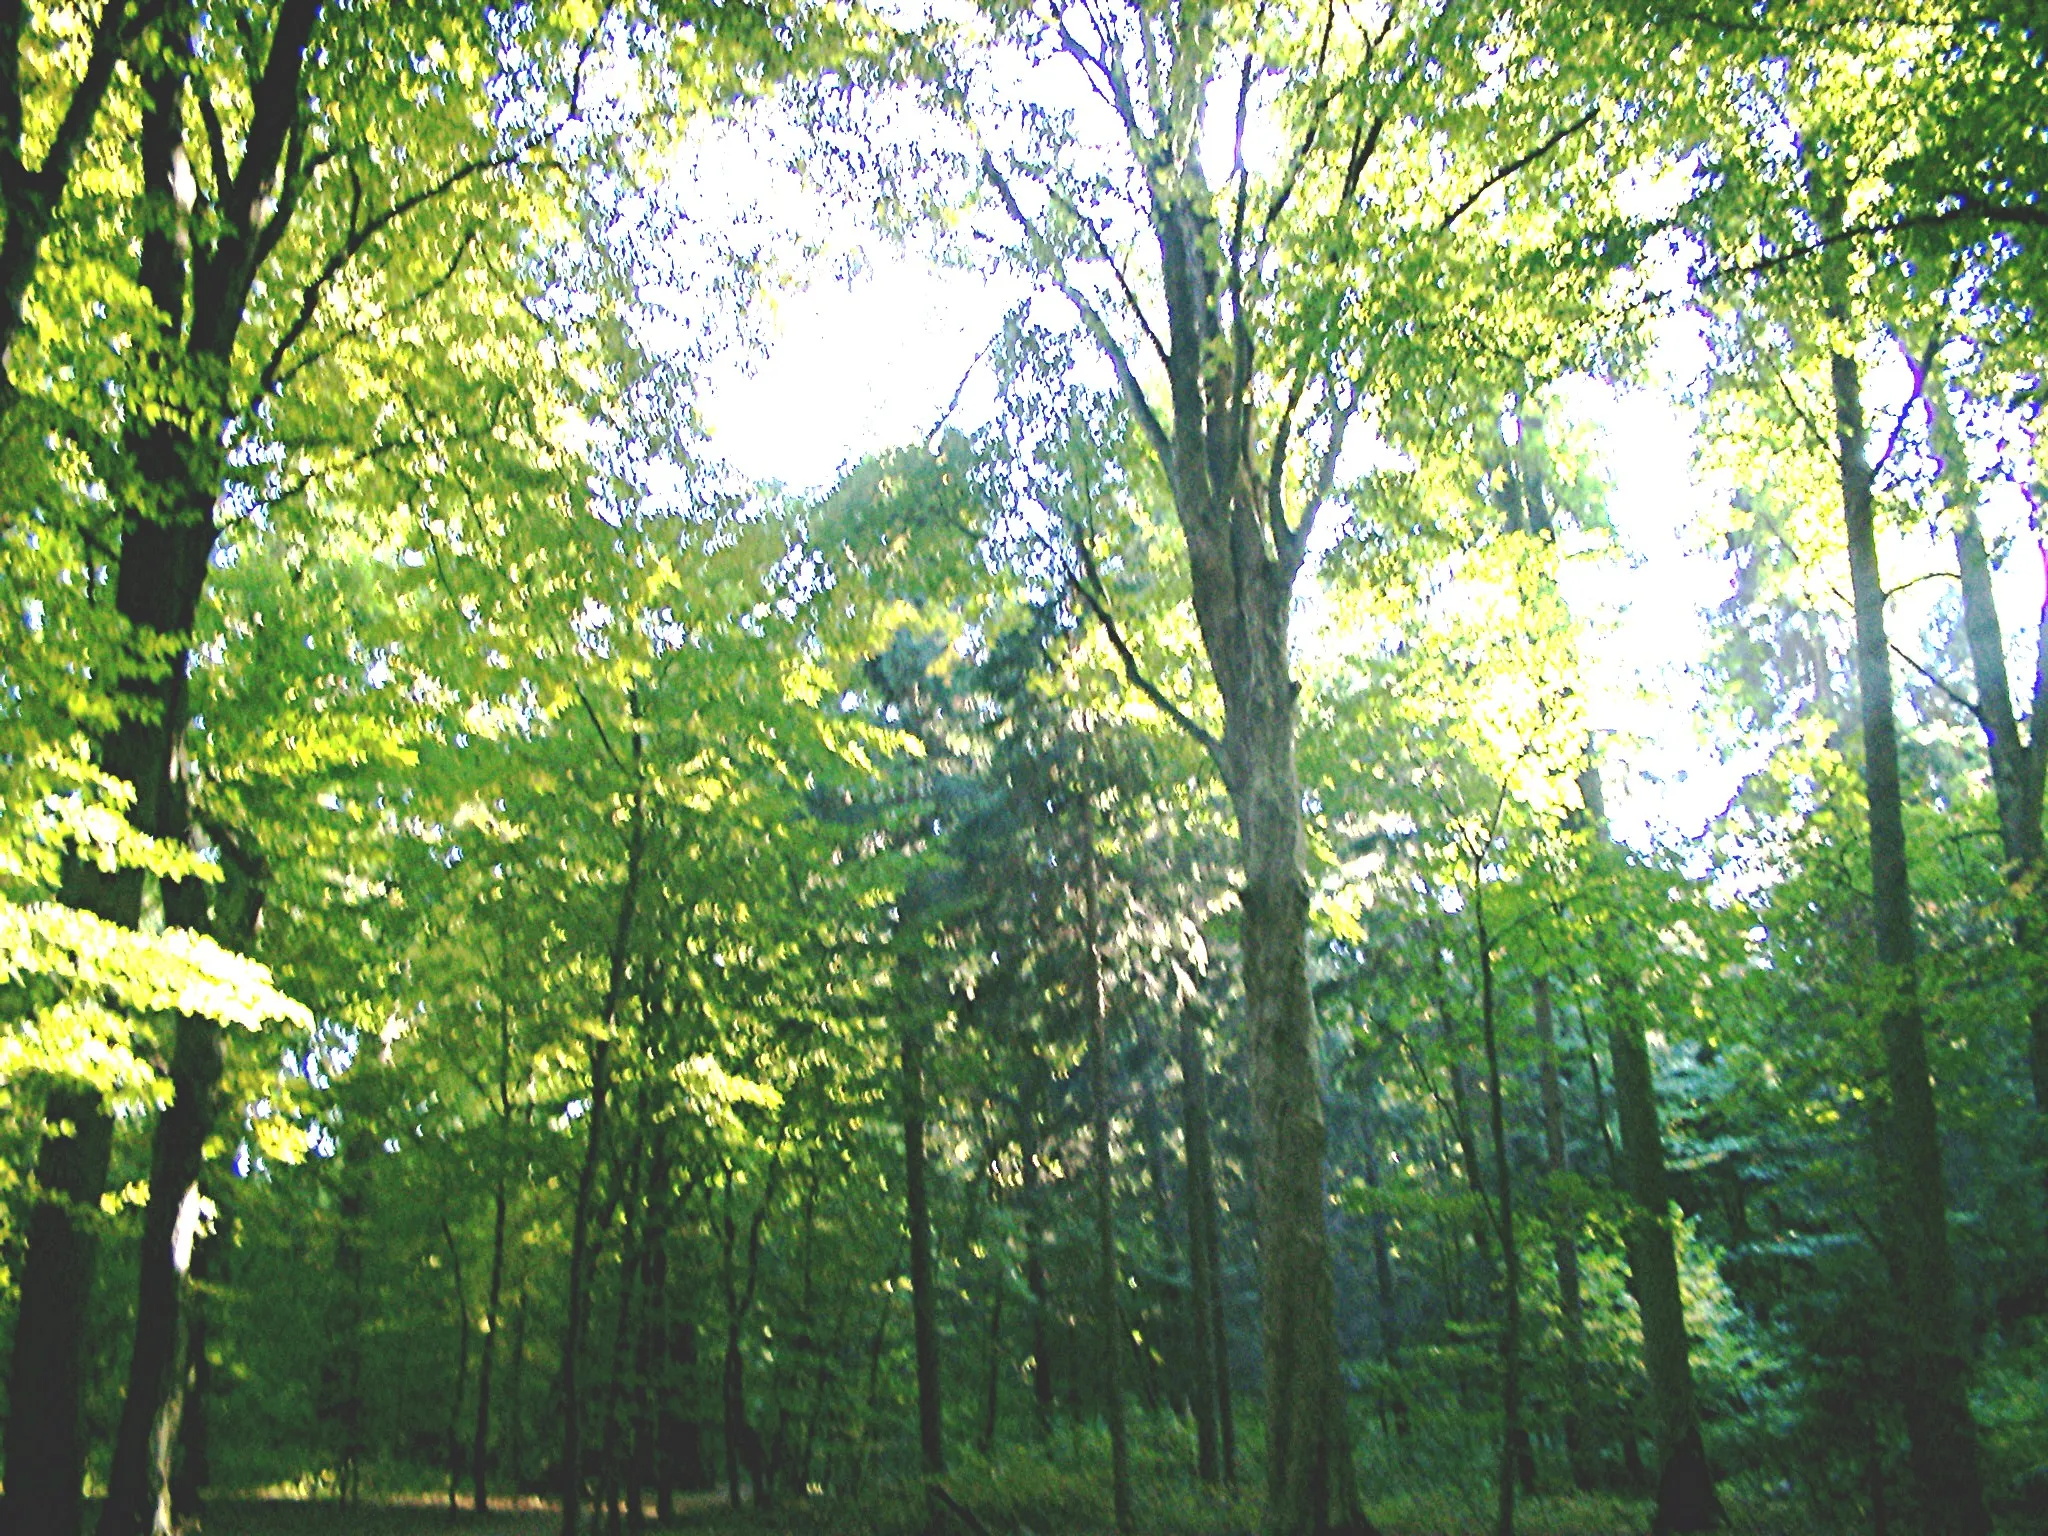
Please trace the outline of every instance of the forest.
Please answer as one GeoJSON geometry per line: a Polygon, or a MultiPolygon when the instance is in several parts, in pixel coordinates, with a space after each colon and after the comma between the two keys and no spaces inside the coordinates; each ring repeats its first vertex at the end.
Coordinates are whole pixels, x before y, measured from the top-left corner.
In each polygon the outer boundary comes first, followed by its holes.
{"type": "MultiPolygon", "coordinates": [[[[2026,0],[0,0],[0,1530],[11,1536],[714,1532],[778,1536],[1614,1536],[1641,1531],[1971,1536],[2048,1530],[2048,328],[2048,17],[2026,0]],[[862,272],[890,265],[1005,299],[917,430],[865,443],[816,486],[727,456],[715,381],[770,366],[804,292],[858,307],[862,272]],[[1657,539],[1683,551],[1690,587],[1643,553],[1657,539]]],[[[825,420],[793,394],[756,399],[754,428],[795,462],[825,420]]],[[[891,365],[850,357],[842,405],[894,396],[891,365]]]]}

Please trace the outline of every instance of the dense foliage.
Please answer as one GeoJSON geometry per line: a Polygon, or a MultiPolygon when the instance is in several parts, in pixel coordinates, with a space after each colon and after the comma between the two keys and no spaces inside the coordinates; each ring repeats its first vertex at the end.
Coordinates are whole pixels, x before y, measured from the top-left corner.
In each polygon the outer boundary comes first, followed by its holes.
{"type": "Polygon", "coordinates": [[[566,1535],[747,1509],[758,1530],[1225,1532],[2038,1529],[2048,1507],[2048,890],[2043,305],[2048,298],[2048,28],[1957,0],[1901,7],[1279,0],[872,9],[835,0],[481,6],[58,0],[0,5],[0,1314],[7,1364],[0,1526],[21,1536],[168,1534],[237,1498],[545,1500],[566,1535]],[[868,456],[820,491],[740,483],[702,429],[705,366],[752,345],[802,242],[688,171],[742,148],[874,234],[1032,287],[974,363],[990,409],[868,456]],[[1727,578],[1687,672],[1702,701],[1690,761],[1739,787],[1703,827],[1660,816],[1646,706],[1616,607],[1685,604],[1632,577],[1633,539],[1678,515],[1694,562],[1727,578]],[[1690,434],[1696,509],[1627,506],[1610,419],[1645,396],[1690,434]]]}

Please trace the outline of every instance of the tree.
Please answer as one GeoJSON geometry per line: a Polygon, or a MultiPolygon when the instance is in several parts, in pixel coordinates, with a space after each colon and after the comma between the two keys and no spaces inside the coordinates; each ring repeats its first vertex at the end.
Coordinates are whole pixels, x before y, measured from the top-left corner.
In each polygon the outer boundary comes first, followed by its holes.
{"type": "MultiPolygon", "coordinates": [[[[1062,144],[1057,123],[1027,152],[981,151],[981,169],[1022,240],[1024,259],[1064,294],[1109,364],[1179,522],[1193,608],[1223,720],[1218,730],[1166,696],[1120,645],[1135,684],[1207,748],[1236,811],[1243,876],[1243,950],[1259,1166],[1270,1526],[1288,1534],[1361,1525],[1335,1343],[1323,1177],[1325,1134],[1305,947],[1310,905],[1296,748],[1297,700],[1290,635],[1297,593],[1356,418],[1394,435],[1431,417],[1375,398],[1379,379],[1396,372],[1417,402],[1431,400],[1440,334],[1477,321],[1455,295],[1482,261],[1518,261],[1512,211],[1529,187],[1580,168],[1619,60],[1599,52],[1597,22],[1560,11],[1536,25],[1474,5],[1355,19],[1336,8],[1241,12],[1218,6],[1167,19],[1142,6],[1036,21],[1019,44],[1070,63],[1104,113],[1096,146],[1116,156],[1106,173],[1062,144]],[[1286,148],[1270,174],[1253,170],[1245,143],[1255,113],[1279,125],[1286,148]],[[1212,177],[1207,125],[1224,117],[1234,123],[1230,164],[1212,177]],[[1158,405],[1146,375],[1164,380],[1158,405]],[[1520,89],[1523,69],[1543,84],[1520,89]]],[[[1110,592],[1099,570],[1084,570],[1084,591],[1108,624],[1110,592]]],[[[1493,340],[1504,351],[1529,341],[1520,334],[1493,340]]]]}

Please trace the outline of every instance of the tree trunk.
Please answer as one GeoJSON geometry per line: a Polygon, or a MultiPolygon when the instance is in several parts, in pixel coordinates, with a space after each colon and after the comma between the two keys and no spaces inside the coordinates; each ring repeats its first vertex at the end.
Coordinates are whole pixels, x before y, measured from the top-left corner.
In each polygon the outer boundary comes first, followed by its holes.
{"type": "MultiPolygon", "coordinates": [[[[729,1507],[736,1510],[742,1506],[741,1475],[743,1454],[750,1429],[746,1421],[743,1353],[740,1348],[739,1325],[736,1313],[729,1307],[721,1374],[721,1396],[725,1467],[729,1507]]],[[[758,1503],[760,1483],[757,1470],[753,1475],[755,1496],[758,1503]]]]}
{"type": "MultiPolygon", "coordinates": [[[[162,375],[149,381],[166,399],[140,402],[121,446],[142,504],[127,508],[114,583],[115,610],[137,639],[172,642],[168,666],[108,659],[123,708],[122,723],[98,741],[101,768],[135,789],[128,819],[145,835],[181,835],[166,802],[174,747],[186,726],[190,637],[217,530],[214,511],[226,464],[217,432],[250,280],[261,257],[249,208],[227,209],[194,250],[189,172],[184,160],[185,65],[168,45],[136,59],[141,88],[137,144],[141,179],[138,277],[154,308],[167,360],[162,375]]],[[[211,1122],[212,1042],[196,1020],[174,1043],[174,1096],[181,1072],[188,1092],[167,1141],[154,1150],[139,1299],[149,1298],[138,1327],[103,1527],[127,1532],[168,1520],[167,1469],[176,1434],[180,1293],[191,1244],[177,1236],[197,1215],[197,1203],[180,1180],[211,1122]]],[[[77,1530],[83,1462],[76,1424],[78,1358],[96,1248],[61,1204],[45,1201],[31,1221],[10,1388],[8,1525],[22,1536],[77,1530]]],[[[304,55],[320,8],[319,0],[286,0],[275,24],[237,180],[268,186],[297,113],[304,55]]],[[[95,1205],[102,1191],[82,1183],[99,1164],[89,1154],[101,1135],[85,1124],[106,1114],[96,1094],[68,1084],[53,1091],[47,1111],[53,1170],[75,1181],[56,1193],[72,1208],[95,1205]]],[[[70,859],[59,895],[66,904],[128,927],[137,926],[143,885],[139,870],[101,871],[70,859]]],[[[41,235],[33,219],[7,234],[8,291],[0,295],[0,330],[16,320],[41,235]]],[[[122,7],[104,7],[77,102],[95,106],[107,83],[106,28],[122,7]]],[[[172,11],[163,31],[174,39],[193,26],[188,11],[151,0],[150,14],[172,11]]],[[[187,911],[204,908],[196,893],[183,899],[187,911]]],[[[166,917],[181,900],[166,890],[166,917]]]]}
{"type": "Polygon", "coordinates": [[[197,1528],[203,1513],[206,1493],[211,1484],[210,1404],[213,1376],[208,1347],[214,1298],[225,1279],[232,1249],[231,1220],[224,1194],[218,1194],[214,1227],[197,1242],[189,1274],[184,1402],[170,1487],[172,1527],[197,1528]]]}
{"type": "Polygon", "coordinates": [[[1039,1156],[1042,1144],[1041,1120],[1046,1073],[1043,1059],[1034,1048],[1029,1068],[1024,1123],[1024,1144],[1021,1157],[1022,1203],[1027,1226],[1026,1247],[1026,1283],[1031,1299],[1032,1386],[1039,1438],[1049,1437],[1054,1403],[1053,1381],[1050,1368],[1047,1287],[1042,1248],[1045,1224],[1039,1179],[1039,1156]]]}
{"type": "Polygon", "coordinates": [[[457,1364],[450,1400],[446,1434],[447,1505],[451,1517],[457,1512],[463,1460],[460,1434],[461,1410],[467,1387],[471,1328],[459,1249],[452,1227],[444,1217],[441,1224],[450,1259],[451,1279],[456,1301],[457,1338],[457,1364]]]}
{"type": "Polygon", "coordinates": [[[221,1029],[209,1019],[183,1015],[177,1022],[172,1069],[173,1101],[160,1116],[155,1133],[149,1196],[143,1223],[137,1308],[126,1394],[114,1444],[110,1483],[97,1525],[100,1536],[169,1536],[171,1459],[183,1406],[187,1339],[185,1303],[189,1267],[201,1217],[199,1179],[204,1141],[212,1126],[214,1095],[223,1067],[221,1029]]]}
{"type": "MultiPolygon", "coordinates": [[[[1611,1014],[1609,1042],[1616,1112],[1620,1125],[1620,1160],[1630,1207],[1625,1240],[1630,1269],[1630,1288],[1637,1301],[1642,1324],[1645,1369],[1655,1418],[1657,1467],[1657,1532],[1702,1532],[1718,1528],[1723,1514],[1702,1441],[1694,1393],[1654,1080],[1646,1042],[1642,1003],[1627,974],[1628,958],[1616,949],[1603,964],[1605,995],[1611,1014]]],[[[1595,831],[1612,859],[1620,856],[1609,840],[1598,770],[1590,767],[1579,777],[1582,794],[1595,831]]]]}
{"type": "Polygon", "coordinates": [[[478,1372],[478,1397],[471,1451],[472,1499],[474,1512],[482,1514],[488,1511],[488,1460],[496,1339],[499,1330],[505,1255],[512,1125],[510,1086],[512,1046],[510,1008],[501,1011],[499,1081],[499,1165],[494,1186],[492,1250],[478,1372]]]}
{"type": "Polygon", "coordinates": [[[1482,872],[1475,861],[1474,898],[1481,984],[1481,1021],[1487,1073],[1488,1101],[1502,1265],[1503,1292],[1499,1339],[1502,1440],[1498,1465],[1496,1536],[1513,1536],[1517,1489],[1528,1453],[1522,1426],[1519,1250],[1514,1223],[1513,1188],[1506,1137],[1503,1084],[1500,1062],[1491,935],[1486,924],[1482,872]]]}
{"type": "MultiPolygon", "coordinates": [[[[1899,1300],[1899,1340],[1905,1367],[1904,1406],[1915,1495],[1923,1528],[1933,1536],[1979,1536],[1989,1528],[1978,1464],[1977,1433],[1968,1400],[1968,1364],[1958,1332],[1938,1120],[1915,974],[1911,902],[1885,609],[1874,529],[1873,476],[1865,455],[1865,425],[1859,370],[1855,357],[1837,352],[1831,359],[1842,497],[1855,611],[1857,659],[1868,806],[1875,957],[1887,990],[1880,1019],[1888,1101],[1880,1162],[1890,1186],[1887,1210],[1899,1300]]],[[[1848,305],[1836,303],[1838,318],[1847,319],[1848,305]]]]}
{"type": "Polygon", "coordinates": [[[626,1228],[621,1245],[610,1366],[605,1394],[605,1406],[599,1460],[609,1533],[619,1536],[622,1526],[623,1444],[624,1414],[630,1400],[627,1379],[631,1372],[634,1310],[641,1256],[634,1238],[636,1195],[628,1191],[624,1213],[626,1228]]]}
{"type": "MultiPolygon", "coordinates": [[[[171,1070],[172,1100],[155,1125],[150,1182],[139,1255],[137,1306],[128,1380],[111,1460],[109,1486],[97,1526],[100,1536],[168,1536],[173,1526],[171,1476],[189,1379],[188,1277],[201,1214],[200,1183],[205,1142],[214,1127],[217,1091],[225,1064],[222,1026],[202,1016],[180,1014],[175,1025],[171,1070]]],[[[193,878],[166,884],[162,893],[167,926],[216,935],[226,947],[243,953],[249,948],[260,912],[263,879],[260,861],[231,846],[225,850],[219,921],[212,921],[205,885],[193,878]]],[[[166,786],[163,834],[189,836],[184,785],[166,786]]]]}
{"type": "Polygon", "coordinates": [[[1236,1443],[1230,1343],[1225,1302],[1225,1272],[1222,1260],[1221,1217],[1219,1204],[1216,1217],[1210,1223],[1211,1321],[1216,1389],[1218,1436],[1222,1475],[1224,1486],[1234,1488],[1237,1482],[1236,1443]]]}
{"type": "Polygon", "coordinates": [[[578,1372],[588,1304],[587,1295],[591,1218],[598,1169],[601,1163],[611,1071],[612,1033],[624,994],[631,939],[645,847],[645,787],[642,764],[644,737],[636,726],[631,739],[633,786],[626,872],[621,891],[599,1034],[588,1043],[592,1088],[585,1153],[579,1173],[572,1224],[567,1312],[562,1355],[563,1411],[561,1526],[563,1536],[579,1536],[582,1492],[582,1453],[578,1372]]]}
{"type": "Polygon", "coordinates": [[[1308,903],[1300,788],[1293,753],[1293,686],[1285,675],[1283,643],[1269,697],[1247,731],[1246,776],[1234,791],[1245,875],[1241,896],[1244,981],[1250,1033],[1266,1390],[1269,1525],[1276,1536],[1316,1536],[1325,1530],[1368,1530],[1359,1511],[1334,1321],[1334,1287],[1328,1246],[1323,1175],[1326,1139],[1314,1010],[1305,967],[1308,903]]]}
{"type": "Polygon", "coordinates": [[[96,1092],[58,1087],[46,1097],[44,1128],[36,1166],[36,1199],[28,1220],[26,1267],[22,1278],[10,1379],[10,1411],[6,1434],[5,1527],[13,1536],[77,1536],[82,1515],[84,1449],[80,1417],[86,1314],[91,1294],[99,1200],[109,1168],[113,1125],[96,1092]]]}
{"type": "MultiPolygon", "coordinates": [[[[2048,709],[2048,598],[2038,622],[2029,736],[2023,737],[2015,717],[2004,651],[2004,634],[1996,606],[1991,567],[1977,514],[1978,492],[1944,406],[1936,404],[1957,514],[1954,538],[1961,579],[1963,624],[1976,682],[1978,717],[1984,731],[2000,825],[2002,857],[2017,911],[2013,923],[2014,945],[2022,959],[2028,998],[2028,1062],[2037,1114],[2048,1120],[2048,921],[2044,921],[2039,880],[2043,848],[2043,775],[2048,766],[2044,714],[2048,709]]],[[[1938,379],[1927,387],[1938,394],[1938,379]]]]}
{"type": "Polygon", "coordinates": [[[674,1515],[674,1480],[670,1453],[671,1400],[676,1389],[669,1311],[669,1235],[666,1223],[650,1237],[646,1311],[643,1339],[646,1395],[642,1421],[647,1444],[643,1457],[644,1477],[654,1485],[656,1522],[666,1526],[674,1515]]]}
{"type": "Polygon", "coordinates": [[[1569,1176],[1565,1109],[1557,1053],[1551,978],[1541,972],[1531,979],[1532,1009],[1540,1051],[1539,1083],[1546,1147],[1546,1168],[1552,1179],[1552,1218],[1555,1232],[1553,1252],[1558,1284],[1566,1403],[1562,1423],[1568,1464],[1575,1487],[1589,1492],[1596,1483],[1587,1432],[1584,1310],[1577,1243],[1578,1211],[1576,1205],[1561,1196],[1562,1181],[1569,1176]]]}
{"type": "MultiPolygon", "coordinates": [[[[906,1224],[908,1229],[919,1440],[922,1472],[928,1480],[942,1475],[945,1469],[942,1427],[935,1288],[925,1146],[924,1036],[920,1023],[906,1019],[901,1036],[901,1104],[906,1166],[906,1224]]],[[[914,1011],[918,1001],[905,997],[903,1004],[914,1011]]]]}
{"type": "MultiPolygon", "coordinates": [[[[1400,1357],[1401,1333],[1386,1211],[1376,1202],[1381,1186],[1379,1137],[1379,1083],[1375,1080],[1362,1094],[1363,1149],[1363,1179],[1376,1201],[1369,1224],[1372,1246],[1381,1361],[1391,1378],[1397,1375],[1400,1357]]],[[[1381,1399],[1380,1416],[1383,1432],[1390,1405],[1397,1433],[1405,1438],[1410,1425],[1406,1397],[1396,1380],[1391,1380],[1381,1399]]]]}
{"type": "MultiPolygon", "coordinates": [[[[644,1499],[649,1483],[656,1483],[657,1408],[666,1379],[666,1330],[668,1231],[672,1200],[667,1139],[662,1126],[656,1125],[654,1163],[650,1170],[645,1207],[645,1230],[641,1235],[640,1312],[634,1351],[631,1432],[627,1486],[628,1518],[634,1531],[644,1524],[644,1499]]],[[[668,1519],[669,1508],[657,1499],[657,1519],[668,1519]]]]}
{"type": "Polygon", "coordinates": [[[983,1413],[980,1429],[980,1449],[985,1457],[993,1454],[999,1421],[1002,1342],[1003,1297],[1000,1272],[997,1278],[997,1286],[990,1302],[983,1413]]]}
{"type": "Polygon", "coordinates": [[[524,1387],[528,1301],[522,1283],[515,1308],[511,1367],[509,1371],[505,1466],[505,1482],[515,1494],[525,1492],[524,1465],[524,1387]]]}
{"type": "MultiPolygon", "coordinates": [[[[1139,1118],[1152,1205],[1151,1226],[1156,1236],[1160,1266],[1178,1277],[1184,1268],[1178,1237],[1184,1223],[1176,1218],[1167,1144],[1167,1119],[1153,1084],[1153,1071],[1149,1060],[1135,1072],[1139,1083],[1139,1118]]],[[[1166,1405],[1177,1419],[1186,1419],[1190,1410],[1191,1342],[1182,1326],[1189,1309],[1185,1301],[1186,1285],[1176,1279],[1171,1288],[1175,1299],[1164,1302],[1160,1308],[1157,1351],[1146,1347],[1142,1340],[1133,1341],[1147,1367],[1148,1409],[1155,1406],[1154,1399],[1163,1389],[1166,1405]]]]}
{"type": "Polygon", "coordinates": [[[1084,1003],[1089,1021],[1097,1255],[1097,1312],[1104,1332],[1103,1391],[1111,1445],[1113,1514],[1118,1532],[1129,1532],[1133,1527],[1127,1426],[1121,1388],[1121,1363],[1127,1337],[1122,1318],[1120,1270],[1117,1255],[1113,1179],[1111,1080],[1105,991],[1100,943],[1098,876],[1092,806],[1083,806],[1083,969],[1084,1003]]]}
{"type": "Polygon", "coordinates": [[[1214,1235],[1216,1220],[1213,1167],[1209,1135],[1206,1066],[1195,1008],[1184,1003],[1179,1012],[1178,1035],[1187,1189],[1185,1195],[1190,1278],[1188,1334],[1191,1341],[1192,1399],[1197,1431],[1198,1475],[1204,1483],[1215,1484],[1221,1476],[1217,1415],[1216,1337],[1211,1320],[1215,1310],[1214,1235]]]}

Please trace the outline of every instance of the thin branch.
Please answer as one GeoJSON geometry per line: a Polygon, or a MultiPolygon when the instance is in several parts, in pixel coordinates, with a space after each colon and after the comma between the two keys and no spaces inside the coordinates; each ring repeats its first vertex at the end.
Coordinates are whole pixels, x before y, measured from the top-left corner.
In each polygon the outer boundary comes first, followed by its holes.
{"type": "Polygon", "coordinates": [[[1445,217],[1439,226],[1439,233],[1446,232],[1489,191],[1549,154],[1566,140],[1595,121],[1599,110],[1597,104],[1575,120],[1559,130],[1533,149],[1496,169],[1462,202],[1445,217]]]}
{"type": "Polygon", "coordinates": [[[941,433],[958,408],[973,374],[996,344],[994,337],[978,350],[963,372],[944,410],[927,433],[924,440],[928,450],[933,449],[941,433]]]}
{"type": "MultiPolygon", "coordinates": [[[[1162,463],[1171,464],[1173,455],[1172,439],[1144,392],[1124,351],[1097,310],[1066,276],[1063,266],[1055,262],[1052,276],[1056,286],[1080,314],[1083,323],[1107,355],[1136,417],[1162,463]]],[[[982,151],[982,169],[1015,223],[1031,243],[1042,247],[1047,245],[1022,209],[1009,182],[987,150],[982,151]]]]}
{"type": "Polygon", "coordinates": [[[1912,378],[1912,388],[1906,400],[1901,404],[1884,449],[1872,467],[1873,480],[1884,471],[1900,443],[1907,419],[1913,407],[1925,400],[1927,382],[1933,367],[1935,356],[1946,336],[1945,315],[1938,315],[1930,330],[1928,342],[1917,360],[1909,351],[1906,359],[1912,378]]]}
{"type": "Polygon", "coordinates": [[[267,395],[285,388],[304,371],[335,352],[346,341],[364,335],[371,324],[384,324],[423,305],[450,284],[459,273],[480,234],[479,228],[473,224],[465,233],[446,268],[417,291],[363,325],[346,328],[329,343],[301,356],[288,368],[281,367],[286,349],[303,335],[304,326],[282,338],[267,361],[250,399],[250,408],[267,395]]]}
{"type": "Polygon", "coordinates": [[[1994,225],[2048,227],[2048,204],[2031,203],[2003,204],[1977,201],[1970,194],[1952,193],[1953,207],[1844,226],[1750,262],[1720,268],[1701,274],[1698,281],[1703,288],[1730,278],[1760,277],[1846,242],[1956,224],[1979,222],[1994,225]]]}
{"type": "Polygon", "coordinates": [[[358,222],[352,207],[349,237],[334,251],[302,293],[300,308],[277,342],[260,376],[259,397],[276,378],[284,357],[310,327],[331,284],[378,234],[420,207],[443,196],[475,176],[513,164],[537,145],[537,140],[512,150],[463,164],[429,186],[395,202],[366,221],[358,222]]]}
{"type": "Polygon", "coordinates": [[[1951,701],[1977,719],[1980,726],[1985,726],[1985,718],[1979,703],[1963,695],[1897,644],[1893,643],[1890,647],[1894,655],[1904,662],[1951,701]]]}
{"type": "Polygon", "coordinates": [[[1823,433],[1818,423],[1811,413],[1797,398],[1792,389],[1789,378],[1781,373],[1778,377],[1778,382],[1788,404],[1813,438],[1817,449],[1832,462],[1836,462],[1838,449],[1829,437],[1823,433]]]}
{"type": "Polygon", "coordinates": [[[1283,554],[1283,571],[1290,587],[1304,560],[1315,523],[1332,491],[1349,424],[1358,407],[1359,398],[1355,391],[1352,400],[1334,415],[1331,426],[1331,436],[1324,452],[1312,494],[1306,499],[1300,518],[1287,533],[1287,542],[1283,554]]]}
{"type": "Polygon", "coordinates": [[[1119,262],[1095,222],[1063,194],[1055,191],[1050,194],[1088,233],[1102,260],[1109,266],[1127,306],[1163,366],[1171,366],[1170,354],[1146,315],[1138,296],[1119,262]]]}
{"type": "Polygon", "coordinates": [[[1076,529],[1075,544],[1082,570],[1069,572],[1071,586],[1103,628],[1129,682],[1210,755],[1220,770],[1223,766],[1222,741],[1179,706],[1145,674],[1108,607],[1100,575],[1087,542],[1076,529]]]}
{"type": "Polygon", "coordinates": [[[630,769],[615,749],[601,719],[580,682],[573,684],[574,691],[596,730],[601,744],[606,754],[620,771],[637,780],[638,776],[636,769],[630,769]]]}

